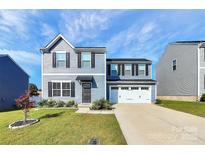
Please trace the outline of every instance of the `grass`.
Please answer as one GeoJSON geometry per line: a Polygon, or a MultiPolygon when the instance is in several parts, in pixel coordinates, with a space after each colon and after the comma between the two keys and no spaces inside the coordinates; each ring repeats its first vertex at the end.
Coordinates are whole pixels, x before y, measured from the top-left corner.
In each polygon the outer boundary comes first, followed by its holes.
{"type": "Polygon", "coordinates": [[[106,115],[98,114],[100,115],[88,114],[79,114],[75,113],[75,110],[61,109],[50,109],[52,110],[46,109],[36,110],[32,109],[30,112],[30,118],[36,118],[40,119],[40,122],[30,126],[18,129],[14,129],[12,130],[8,128],[9,124],[15,121],[23,119],[23,114],[21,110],[16,111],[0,112],[0,144],[34,144],[39,145],[44,144],[48,145],[59,144],[88,144],[89,140],[94,137],[99,139],[101,144],[117,144],[121,145],[126,144],[126,142],[118,123],[114,115],[106,115]]]}
{"type": "Polygon", "coordinates": [[[205,117],[205,104],[197,102],[193,102],[179,101],[173,101],[165,100],[161,100],[158,102],[158,106],[159,104],[160,106],[172,109],[179,111],[185,112],[188,113],[199,116],[204,117],[205,117]]]}

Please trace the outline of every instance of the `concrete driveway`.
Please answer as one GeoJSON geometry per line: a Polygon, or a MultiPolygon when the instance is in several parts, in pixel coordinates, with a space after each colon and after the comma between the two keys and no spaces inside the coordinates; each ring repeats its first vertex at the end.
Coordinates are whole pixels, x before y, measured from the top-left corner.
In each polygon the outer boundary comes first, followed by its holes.
{"type": "Polygon", "coordinates": [[[185,113],[169,109],[152,104],[117,104],[114,112],[119,123],[123,133],[126,139],[128,144],[205,144],[205,118],[200,117],[185,113]]]}

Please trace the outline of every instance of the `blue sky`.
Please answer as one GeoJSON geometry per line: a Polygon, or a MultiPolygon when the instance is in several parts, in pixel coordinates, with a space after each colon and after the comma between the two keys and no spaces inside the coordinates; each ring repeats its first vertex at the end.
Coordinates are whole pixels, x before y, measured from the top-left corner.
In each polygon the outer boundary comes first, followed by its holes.
{"type": "Polygon", "coordinates": [[[109,58],[116,57],[116,58],[125,57],[147,58],[152,60],[154,65],[155,65],[166,47],[168,43],[181,40],[205,40],[205,10],[0,10],[0,53],[8,53],[30,76],[30,82],[37,84],[39,88],[41,84],[41,61],[39,49],[47,44],[53,37],[59,33],[61,33],[75,46],[107,46],[107,55],[109,58]]]}

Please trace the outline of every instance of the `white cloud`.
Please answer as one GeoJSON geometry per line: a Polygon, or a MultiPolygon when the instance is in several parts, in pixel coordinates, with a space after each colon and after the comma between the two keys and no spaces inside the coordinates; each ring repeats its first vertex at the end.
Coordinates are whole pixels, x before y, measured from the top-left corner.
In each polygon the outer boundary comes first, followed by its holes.
{"type": "Polygon", "coordinates": [[[64,33],[69,37],[72,41],[77,42],[85,41],[87,39],[92,39],[97,37],[103,30],[107,29],[109,24],[113,17],[115,17],[122,13],[123,11],[100,10],[84,10],[80,12],[80,11],[74,13],[70,12],[64,11],[61,13],[61,17],[62,19],[61,24],[65,25],[64,33]]]}
{"type": "Polygon", "coordinates": [[[7,54],[11,56],[14,60],[20,64],[25,65],[39,65],[41,64],[40,60],[41,60],[40,56],[41,55],[33,52],[24,51],[16,50],[0,49],[0,54],[7,54]]]}
{"type": "Polygon", "coordinates": [[[49,39],[53,38],[56,33],[54,29],[49,25],[45,23],[42,24],[41,34],[45,37],[49,38],[49,39]]]}

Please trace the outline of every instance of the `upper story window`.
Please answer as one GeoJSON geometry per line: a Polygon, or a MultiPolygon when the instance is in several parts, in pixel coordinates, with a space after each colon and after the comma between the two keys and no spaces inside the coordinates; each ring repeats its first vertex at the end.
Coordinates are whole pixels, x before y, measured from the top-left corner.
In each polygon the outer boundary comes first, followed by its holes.
{"type": "Polygon", "coordinates": [[[116,64],[111,64],[111,75],[113,76],[117,76],[118,74],[118,65],[116,64]]]}
{"type": "Polygon", "coordinates": [[[132,68],[131,65],[132,64],[125,64],[125,75],[131,75],[131,69],[132,71],[131,67],[132,68]]]}
{"type": "Polygon", "coordinates": [[[91,52],[82,52],[81,55],[82,56],[81,59],[81,64],[82,68],[91,68],[91,52]]]}
{"type": "Polygon", "coordinates": [[[177,62],[175,58],[172,62],[172,70],[175,71],[176,70],[177,62]]]}
{"type": "Polygon", "coordinates": [[[59,67],[66,67],[66,53],[64,52],[56,52],[56,66],[59,67]]]}
{"type": "Polygon", "coordinates": [[[145,69],[145,64],[139,64],[138,67],[139,71],[139,75],[145,75],[145,71],[146,67],[145,69]]]}

